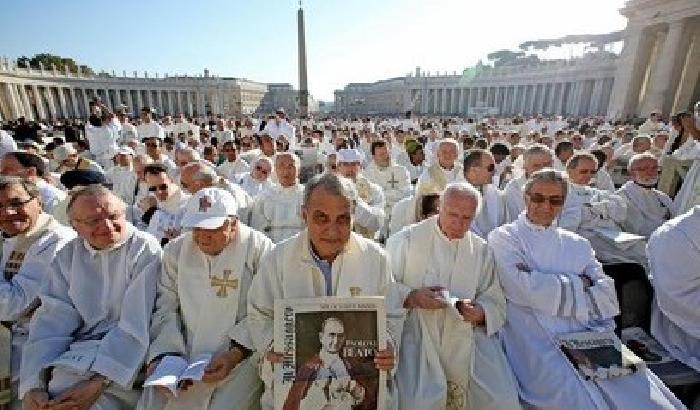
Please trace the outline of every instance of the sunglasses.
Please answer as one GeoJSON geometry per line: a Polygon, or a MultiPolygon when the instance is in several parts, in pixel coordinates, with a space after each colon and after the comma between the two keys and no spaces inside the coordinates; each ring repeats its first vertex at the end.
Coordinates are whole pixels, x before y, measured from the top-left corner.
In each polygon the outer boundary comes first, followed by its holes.
{"type": "Polygon", "coordinates": [[[149,187],[148,190],[150,192],[163,191],[167,191],[168,189],[168,184],[159,184],[161,185],[153,186],[149,187]]]}
{"type": "Polygon", "coordinates": [[[537,204],[541,204],[548,201],[550,205],[554,207],[558,207],[563,205],[565,201],[565,198],[558,196],[545,196],[541,194],[536,194],[538,193],[532,194],[528,193],[527,195],[533,203],[537,204]]]}

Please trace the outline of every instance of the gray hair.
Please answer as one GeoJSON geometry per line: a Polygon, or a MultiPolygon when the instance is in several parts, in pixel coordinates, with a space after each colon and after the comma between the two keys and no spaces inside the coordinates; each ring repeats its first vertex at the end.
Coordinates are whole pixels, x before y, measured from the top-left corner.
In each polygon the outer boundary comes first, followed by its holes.
{"type": "Polygon", "coordinates": [[[641,153],[633,155],[630,159],[627,165],[627,168],[628,172],[631,172],[632,168],[635,163],[646,159],[653,160],[658,164],[659,162],[657,158],[653,154],[646,152],[642,153],[641,153]]]}
{"type": "Polygon", "coordinates": [[[196,170],[193,175],[194,180],[204,181],[211,184],[215,184],[219,177],[219,176],[214,168],[210,166],[208,162],[204,162],[202,159],[196,162],[192,162],[186,165],[182,168],[183,172],[186,169],[195,168],[196,170]]]}
{"type": "Polygon", "coordinates": [[[523,153],[523,164],[527,163],[531,157],[543,155],[549,156],[552,161],[554,159],[554,155],[551,149],[545,145],[537,143],[539,144],[534,144],[528,147],[523,153]]]}
{"type": "Polygon", "coordinates": [[[595,165],[597,170],[599,166],[598,159],[592,154],[587,152],[575,153],[567,162],[566,165],[566,170],[571,170],[576,169],[579,165],[581,161],[586,160],[592,161],[595,165]]]}
{"type": "Polygon", "coordinates": [[[479,212],[482,205],[482,196],[478,189],[474,187],[474,186],[467,182],[453,182],[448,184],[443,191],[440,196],[440,206],[443,210],[445,200],[448,196],[455,195],[462,195],[468,197],[472,199],[476,202],[477,208],[476,206],[475,217],[479,212]]]}
{"type": "Polygon", "coordinates": [[[538,183],[559,183],[562,188],[562,194],[565,199],[568,191],[568,176],[563,172],[550,168],[544,168],[544,169],[534,172],[528,179],[523,189],[524,193],[529,193],[533,186],[538,183]]]}
{"type": "Polygon", "coordinates": [[[21,186],[24,190],[31,198],[35,198],[42,202],[41,194],[36,184],[30,180],[19,177],[11,176],[6,176],[0,175],[0,191],[3,191],[13,186],[21,186]]]}
{"type": "Polygon", "coordinates": [[[321,189],[333,195],[341,196],[345,199],[354,207],[357,196],[357,192],[351,181],[345,178],[340,177],[333,173],[328,172],[313,177],[306,183],[304,191],[303,205],[304,207],[308,206],[310,198],[314,191],[321,189]]]}
{"type": "Polygon", "coordinates": [[[72,219],[72,210],[76,201],[80,198],[84,197],[107,198],[117,203],[122,210],[126,210],[126,205],[123,200],[113,193],[112,191],[100,184],[92,184],[77,189],[77,190],[72,191],[67,207],[66,212],[72,219]]]}

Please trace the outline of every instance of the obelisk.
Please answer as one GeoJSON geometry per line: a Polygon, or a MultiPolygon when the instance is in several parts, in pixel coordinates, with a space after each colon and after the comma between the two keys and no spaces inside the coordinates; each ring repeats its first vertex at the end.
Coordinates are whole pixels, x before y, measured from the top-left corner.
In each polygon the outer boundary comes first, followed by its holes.
{"type": "Polygon", "coordinates": [[[297,15],[298,19],[298,47],[299,81],[299,116],[304,117],[308,117],[308,96],[307,73],[305,41],[304,24],[304,18],[302,4],[301,0],[299,2],[299,7],[297,15]]]}

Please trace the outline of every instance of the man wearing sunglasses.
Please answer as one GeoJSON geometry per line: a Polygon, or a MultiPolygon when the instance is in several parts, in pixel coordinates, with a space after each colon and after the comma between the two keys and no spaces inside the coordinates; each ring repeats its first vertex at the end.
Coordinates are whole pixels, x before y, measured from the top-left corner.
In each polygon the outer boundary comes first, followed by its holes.
{"type": "Polygon", "coordinates": [[[615,328],[614,318],[620,311],[613,282],[603,271],[589,242],[580,236],[557,226],[556,222],[569,195],[567,177],[562,173],[549,168],[532,174],[525,185],[523,195],[526,209],[515,222],[504,225],[491,232],[487,241],[494,254],[497,270],[506,300],[506,322],[501,331],[503,346],[518,383],[520,399],[530,408],[591,410],[610,409],[681,409],[685,408],[667,387],[645,366],[638,367],[634,373],[609,379],[588,379],[574,367],[556,341],[561,337],[572,333],[591,332],[591,337],[603,332],[612,332],[615,328]]]}
{"type": "Polygon", "coordinates": [[[506,222],[506,210],[502,192],[495,187],[492,183],[495,170],[495,161],[492,154],[489,151],[481,149],[472,149],[465,152],[464,165],[464,175],[466,180],[472,185],[479,190],[483,198],[483,202],[470,228],[472,232],[483,239],[486,239],[488,235],[492,230],[506,222]]]}
{"type": "Polygon", "coordinates": [[[40,195],[37,187],[32,183],[16,177],[0,176],[0,230],[2,237],[0,252],[0,267],[3,271],[0,277],[0,365],[0,397],[6,396],[14,408],[20,408],[17,390],[18,386],[22,347],[27,338],[30,320],[34,311],[39,306],[38,293],[56,252],[75,236],[74,231],[58,222],[50,215],[42,211],[40,195]],[[10,392],[2,391],[9,388],[10,392]]]}
{"type": "Polygon", "coordinates": [[[163,244],[180,234],[180,223],[185,206],[190,195],[183,191],[177,184],[173,183],[167,172],[167,168],[162,163],[154,163],[144,166],[144,173],[149,195],[140,201],[138,205],[143,212],[142,221],[148,225],[147,231],[153,235],[163,244]]]}
{"type": "Polygon", "coordinates": [[[239,184],[252,198],[256,198],[261,193],[268,189],[272,184],[270,176],[272,172],[272,161],[268,158],[263,156],[255,160],[251,169],[250,172],[244,173],[240,180],[239,184]]]}

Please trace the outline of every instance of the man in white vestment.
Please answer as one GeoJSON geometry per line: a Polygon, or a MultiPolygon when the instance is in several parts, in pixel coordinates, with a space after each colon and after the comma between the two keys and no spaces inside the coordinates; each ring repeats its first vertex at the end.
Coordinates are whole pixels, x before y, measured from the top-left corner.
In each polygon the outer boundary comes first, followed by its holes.
{"type": "MultiPolygon", "coordinates": [[[[262,262],[258,273],[254,278],[248,297],[248,323],[255,350],[266,356],[261,366],[261,376],[266,386],[261,402],[264,409],[272,409],[274,384],[271,363],[281,363],[282,356],[272,350],[273,342],[274,304],[275,299],[329,296],[384,296],[393,280],[386,253],[378,244],[352,232],[354,213],[352,209],[357,199],[357,194],[352,184],[347,180],[330,173],[313,177],[305,186],[303,215],[307,228],[274,248],[262,262]]],[[[389,298],[387,305],[389,348],[375,352],[375,365],[381,371],[388,371],[394,368],[394,351],[403,317],[390,309],[396,302],[389,298]]],[[[395,392],[391,388],[388,394],[394,405],[395,392]]]]}
{"type": "Polygon", "coordinates": [[[659,171],[658,160],[652,153],[635,154],[630,160],[627,167],[631,180],[626,182],[616,193],[626,200],[626,216],[621,225],[624,231],[647,237],[655,230],[664,223],[675,216],[675,208],[669,196],[655,188],[659,178],[659,171]]]}
{"type": "Polygon", "coordinates": [[[273,243],[278,243],[297,234],[304,229],[304,223],[301,214],[304,187],[298,180],[300,165],[300,161],[296,154],[289,152],[281,152],[276,154],[274,164],[278,182],[256,197],[251,214],[251,227],[263,233],[271,239],[273,243]]]}
{"type": "Polygon", "coordinates": [[[238,156],[237,148],[235,142],[231,141],[228,141],[223,144],[221,151],[224,156],[224,162],[217,166],[217,172],[221,175],[233,182],[238,182],[244,173],[250,172],[251,167],[245,160],[238,156]]]}
{"type": "Polygon", "coordinates": [[[658,111],[654,111],[649,114],[649,118],[638,128],[639,133],[650,134],[665,130],[666,126],[662,121],[661,113],[658,111]]]}
{"type": "Polygon", "coordinates": [[[417,187],[422,184],[429,184],[440,187],[442,190],[449,182],[464,181],[464,176],[461,161],[458,161],[458,157],[459,149],[457,141],[451,138],[436,141],[437,147],[435,157],[430,165],[424,169],[416,184],[417,187]]]}
{"type": "Polygon", "coordinates": [[[385,212],[385,198],[381,187],[365,178],[361,173],[361,167],[362,159],[358,150],[354,149],[342,149],[337,152],[337,168],[340,175],[351,180],[355,186],[358,196],[358,201],[355,207],[355,211],[354,220],[355,224],[353,229],[366,238],[375,239],[378,235],[380,229],[384,226],[385,212]]]}
{"type": "Polygon", "coordinates": [[[91,113],[89,121],[85,126],[85,136],[89,144],[89,150],[91,155],[104,170],[111,168],[111,159],[120,139],[121,128],[121,124],[117,118],[110,112],[108,107],[103,103],[99,101],[95,101],[90,107],[91,113]]]}
{"type": "Polygon", "coordinates": [[[466,181],[478,189],[482,196],[482,203],[471,225],[470,230],[483,239],[486,239],[488,235],[492,230],[506,222],[506,207],[502,192],[492,184],[495,168],[495,161],[492,154],[486,150],[475,148],[465,152],[463,167],[466,181]]]}
{"type": "Polygon", "coordinates": [[[120,145],[125,145],[132,141],[139,141],[138,134],[136,127],[129,122],[128,107],[123,105],[115,108],[115,115],[118,120],[121,127],[119,134],[119,138],[117,142],[120,145]]]}
{"type": "Polygon", "coordinates": [[[634,373],[609,379],[586,379],[571,363],[558,344],[558,338],[571,333],[613,331],[615,327],[613,318],[619,311],[613,281],[604,274],[588,241],[576,234],[558,227],[555,222],[566,199],[568,184],[565,175],[549,168],[532,174],[523,191],[526,209],[515,222],[499,227],[489,235],[488,242],[494,254],[497,270],[506,300],[506,321],[501,336],[508,359],[518,381],[520,399],[533,409],[611,410],[626,409],[681,409],[685,408],[655,374],[640,363],[634,373]]]}
{"type": "Polygon", "coordinates": [[[164,131],[161,125],[156,122],[153,118],[153,110],[149,107],[143,107],[141,110],[141,124],[136,127],[138,136],[142,140],[157,139],[162,141],[165,137],[164,131]]]}
{"type": "Polygon", "coordinates": [[[136,229],[125,220],[125,204],[107,189],[98,185],[92,185],[74,194],[68,209],[69,218],[78,235],[58,252],[48,271],[48,279],[40,293],[41,304],[30,323],[29,337],[23,351],[19,390],[25,409],[60,408],[115,410],[133,407],[137,402],[140,392],[133,390],[133,384],[143,364],[149,344],[149,322],[153,310],[162,251],[158,242],[150,235],[136,229]]]}
{"type": "Polygon", "coordinates": [[[60,224],[50,215],[42,211],[40,195],[36,185],[18,178],[1,176],[0,181],[0,231],[2,235],[0,254],[0,266],[3,272],[0,276],[0,342],[0,401],[0,408],[9,403],[11,409],[21,409],[21,403],[17,394],[22,348],[27,337],[30,320],[34,311],[39,305],[37,297],[41,286],[46,278],[48,267],[57,252],[69,241],[75,237],[73,230],[60,224]]]}
{"type": "Polygon", "coordinates": [[[129,206],[134,205],[137,188],[139,182],[138,177],[135,171],[133,162],[135,154],[133,150],[127,146],[119,147],[114,157],[114,165],[105,175],[107,182],[112,185],[112,191],[124,201],[129,206]]]}
{"type": "Polygon", "coordinates": [[[526,149],[522,154],[524,174],[517,177],[509,181],[503,190],[503,193],[506,204],[507,221],[515,221],[524,208],[523,188],[527,180],[531,174],[544,168],[553,166],[554,155],[550,148],[541,144],[533,144],[526,149]]]}
{"type": "Polygon", "coordinates": [[[372,160],[363,172],[363,175],[370,181],[378,185],[382,188],[385,199],[385,224],[380,235],[385,239],[388,235],[388,231],[392,208],[398,201],[410,195],[413,190],[410,180],[409,174],[405,167],[392,162],[386,140],[379,140],[372,142],[370,148],[372,160]]]}
{"type": "Polygon", "coordinates": [[[655,339],[661,343],[675,358],[700,373],[700,298],[700,274],[697,266],[700,259],[700,206],[696,206],[688,212],[663,224],[650,238],[647,249],[655,294],[655,299],[652,307],[651,332],[655,339]]]}
{"type": "Polygon", "coordinates": [[[292,149],[296,146],[295,128],[287,121],[285,112],[283,108],[279,108],[276,112],[274,117],[272,120],[268,120],[263,131],[263,134],[267,134],[274,139],[281,135],[285,136],[289,142],[292,149]]]}
{"type": "Polygon", "coordinates": [[[26,152],[14,151],[5,154],[0,161],[0,175],[13,176],[27,179],[36,185],[40,193],[43,210],[48,213],[52,213],[57,204],[64,200],[66,196],[65,192],[51,184],[47,182],[44,178],[49,171],[46,168],[46,164],[40,156],[26,152]]]}
{"type": "Polygon", "coordinates": [[[168,157],[167,153],[164,148],[164,143],[162,139],[156,137],[153,137],[142,140],[145,146],[145,152],[154,162],[161,163],[166,166],[166,168],[171,176],[175,176],[177,172],[177,167],[174,161],[168,157]]]}
{"type": "Polygon", "coordinates": [[[190,196],[171,180],[164,165],[157,163],[144,166],[145,180],[150,194],[139,202],[138,206],[143,212],[142,221],[148,225],[147,232],[153,235],[163,244],[180,234],[181,230],[180,224],[186,203],[190,196]]]}
{"type": "Polygon", "coordinates": [[[421,410],[464,409],[520,409],[516,382],[501,347],[497,334],[505,320],[505,300],[494,269],[493,256],[485,241],[468,230],[481,205],[481,194],[472,186],[463,182],[449,183],[442,195],[439,214],[402,230],[387,241],[387,248],[396,282],[395,287],[403,302],[401,306],[409,311],[404,325],[397,374],[400,408],[421,410]]]}
{"type": "Polygon", "coordinates": [[[241,223],[236,216],[237,203],[231,194],[219,188],[203,188],[189,199],[182,224],[184,228],[193,229],[167,244],[163,252],[163,269],[158,285],[155,311],[151,321],[151,342],[147,359],[150,374],[165,356],[179,356],[190,362],[204,354],[211,354],[212,358],[201,381],[194,381],[180,387],[176,398],[166,390],[148,386],[145,390],[138,407],[145,410],[246,409],[259,408],[262,386],[256,366],[259,355],[252,355],[253,345],[247,327],[247,294],[262,258],[273,246],[272,242],[262,234],[241,223]]]}
{"type": "Polygon", "coordinates": [[[250,171],[243,174],[240,180],[240,185],[252,198],[256,198],[260,194],[264,192],[272,186],[271,176],[273,164],[269,158],[263,156],[253,161],[253,165],[250,171]]]}

